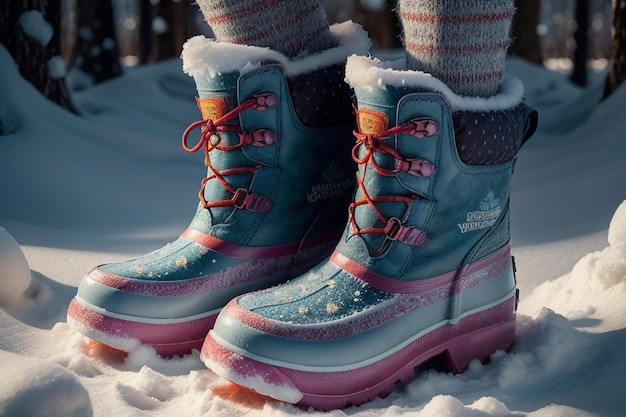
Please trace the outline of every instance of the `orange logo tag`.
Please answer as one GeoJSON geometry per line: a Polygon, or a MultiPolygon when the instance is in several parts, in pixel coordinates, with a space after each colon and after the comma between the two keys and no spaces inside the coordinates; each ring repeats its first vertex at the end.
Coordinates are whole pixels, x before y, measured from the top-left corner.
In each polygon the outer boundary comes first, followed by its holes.
{"type": "Polygon", "coordinates": [[[209,119],[214,120],[218,119],[224,115],[230,110],[231,106],[231,101],[229,95],[223,95],[210,98],[196,98],[197,105],[201,112],[203,120],[207,120],[209,119]]]}
{"type": "Polygon", "coordinates": [[[389,123],[387,115],[381,112],[376,111],[369,109],[359,109],[358,112],[358,125],[360,133],[371,133],[375,134],[384,132],[387,128],[389,123]]]}

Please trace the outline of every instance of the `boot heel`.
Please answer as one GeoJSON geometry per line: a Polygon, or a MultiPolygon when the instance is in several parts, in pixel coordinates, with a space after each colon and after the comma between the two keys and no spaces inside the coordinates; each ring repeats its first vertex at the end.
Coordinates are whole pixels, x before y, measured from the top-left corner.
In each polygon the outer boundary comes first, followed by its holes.
{"type": "Polygon", "coordinates": [[[459,374],[465,371],[472,360],[477,359],[484,364],[489,362],[490,356],[498,350],[508,351],[512,347],[515,336],[516,324],[515,315],[503,321],[458,337],[451,341],[443,355],[447,363],[449,371],[455,374],[459,374]]]}

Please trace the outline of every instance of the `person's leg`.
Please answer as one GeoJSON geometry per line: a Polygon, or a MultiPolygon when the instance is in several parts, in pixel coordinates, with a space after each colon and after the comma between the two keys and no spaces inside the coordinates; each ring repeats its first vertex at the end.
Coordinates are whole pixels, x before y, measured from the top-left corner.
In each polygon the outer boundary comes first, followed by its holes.
{"type": "Polygon", "coordinates": [[[408,53],[408,65],[410,69],[427,72],[445,83],[458,95],[488,97],[497,94],[504,72],[505,58],[510,42],[510,29],[515,10],[513,0],[496,0],[492,1],[476,0],[465,1],[451,0],[398,0],[399,14],[403,29],[405,47],[408,53]]]}
{"type": "Polygon", "coordinates": [[[267,47],[280,52],[290,57],[294,57],[325,50],[333,46],[333,41],[324,10],[317,0],[198,0],[199,5],[209,25],[213,31],[217,41],[256,46],[267,47]]]}

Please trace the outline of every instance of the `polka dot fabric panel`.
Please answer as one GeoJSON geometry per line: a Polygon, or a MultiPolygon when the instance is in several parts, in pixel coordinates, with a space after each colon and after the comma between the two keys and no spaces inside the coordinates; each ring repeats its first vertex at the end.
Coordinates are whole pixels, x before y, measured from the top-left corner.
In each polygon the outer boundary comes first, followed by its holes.
{"type": "Polygon", "coordinates": [[[482,165],[495,164],[509,161],[513,159],[519,150],[523,142],[523,136],[518,133],[523,132],[526,121],[526,110],[522,105],[512,110],[485,112],[456,112],[453,116],[457,149],[460,157],[464,163],[472,165],[482,165]]]}

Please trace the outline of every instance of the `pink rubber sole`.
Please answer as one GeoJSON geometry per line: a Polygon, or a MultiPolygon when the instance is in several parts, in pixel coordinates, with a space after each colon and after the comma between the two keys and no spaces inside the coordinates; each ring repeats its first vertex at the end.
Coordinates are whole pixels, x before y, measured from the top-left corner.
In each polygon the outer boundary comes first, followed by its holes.
{"type": "Polygon", "coordinates": [[[121,340],[137,340],[140,344],[152,346],[161,357],[181,356],[189,353],[194,349],[200,350],[205,337],[214,324],[218,314],[186,322],[166,324],[144,323],[109,317],[92,311],[86,308],[73,299],[68,308],[68,316],[75,324],[76,330],[93,340],[120,350],[127,351],[129,350],[125,347],[131,343],[115,343],[121,340]]]}
{"type": "Polygon", "coordinates": [[[237,384],[266,396],[292,403],[304,408],[312,407],[321,410],[338,409],[367,402],[379,396],[384,397],[392,392],[397,382],[406,382],[414,376],[415,368],[436,357],[442,358],[444,367],[452,373],[463,373],[471,361],[477,359],[484,363],[496,350],[509,350],[515,338],[515,297],[498,305],[463,318],[458,323],[445,325],[428,333],[396,352],[383,359],[363,367],[341,372],[320,372],[302,371],[263,363],[235,353],[221,345],[208,335],[203,346],[200,357],[210,369],[237,384]],[[287,397],[280,398],[283,393],[288,393],[287,397]]]}

